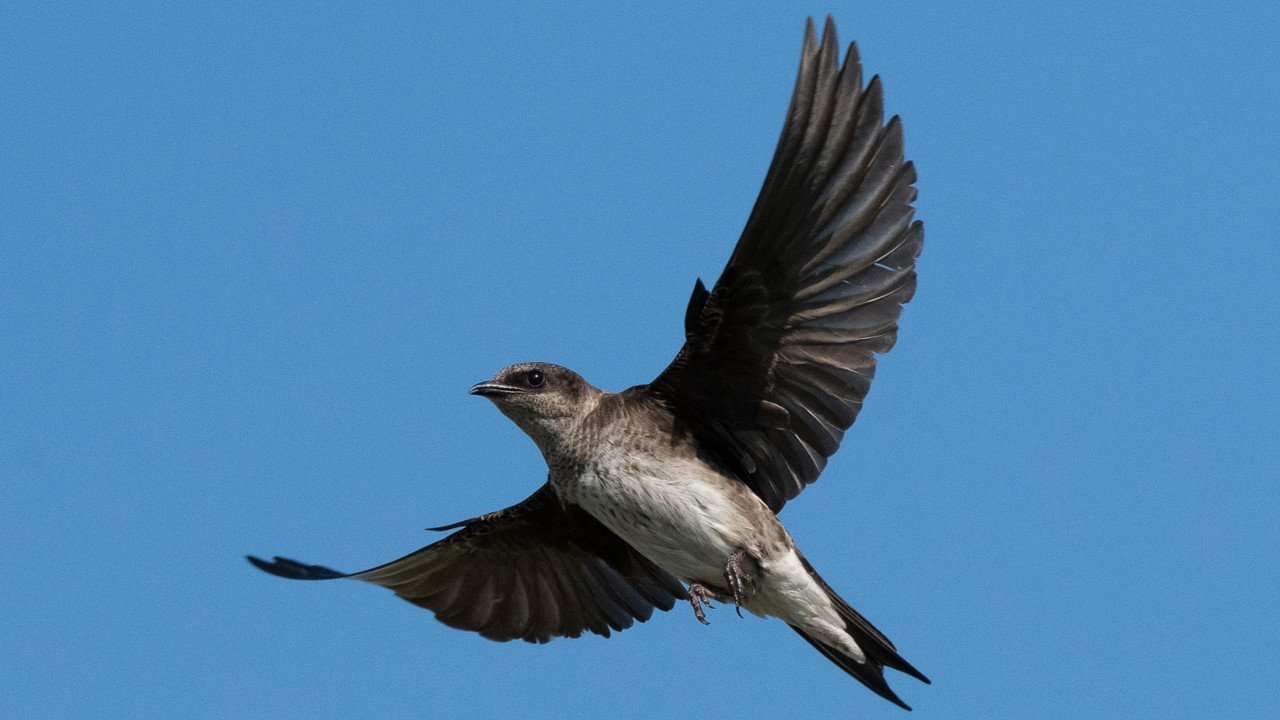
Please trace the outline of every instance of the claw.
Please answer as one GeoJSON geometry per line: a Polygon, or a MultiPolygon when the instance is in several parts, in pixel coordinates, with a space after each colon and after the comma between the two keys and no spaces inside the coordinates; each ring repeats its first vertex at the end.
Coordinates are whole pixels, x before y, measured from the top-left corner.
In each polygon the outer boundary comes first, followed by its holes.
{"type": "Polygon", "coordinates": [[[741,565],[746,556],[745,550],[737,550],[729,555],[726,562],[724,574],[728,586],[732,593],[736,612],[742,618],[741,607],[747,596],[743,579],[752,580],[754,585],[754,580],[743,572],[741,565]]]}
{"type": "Polygon", "coordinates": [[[691,583],[688,589],[690,602],[697,620],[704,625],[710,625],[703,610],[703,606],[709,609],[714,607],[711,601],[712,594],[707,588],[700,584],[696,583],[691,583]]]}

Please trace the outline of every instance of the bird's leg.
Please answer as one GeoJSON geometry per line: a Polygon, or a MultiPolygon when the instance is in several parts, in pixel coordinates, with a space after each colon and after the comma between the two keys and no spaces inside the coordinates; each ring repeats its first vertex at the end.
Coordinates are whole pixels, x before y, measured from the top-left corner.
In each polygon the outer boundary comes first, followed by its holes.
{"type": "Polygon", "coordinates": [[[698,583],[690,583],[688,590],[690,602],[696,618],[701,623],[709,626],[709,622],[706,618],[703,609],[704,603],[707,608],[713,608],[711,601],[713,594],[704,586],[698,583]]]}
{"type": "Polygon", "coordinates": [[[744,567],[750,560],[745,550],[739,549],[730,554],[727,558],[724,573],[728,587],[732,594],[737,614],[742,618],[741,606],[755,590],[755,578],[744,567]],[[750,583],[750,594],[747,587],[750,583]]]}

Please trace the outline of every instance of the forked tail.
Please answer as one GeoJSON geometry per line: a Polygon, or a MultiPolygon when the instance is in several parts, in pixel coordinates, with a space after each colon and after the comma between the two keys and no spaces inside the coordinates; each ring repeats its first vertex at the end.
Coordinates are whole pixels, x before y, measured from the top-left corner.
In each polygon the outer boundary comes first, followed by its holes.
{"type": "Polygon", "coordinates": [[[830,660],[880,696],[907,710],[912,709],[895,694],[886,681],[882,670],[886,666],[907,674],[927,684],[931,682],[927,677],[898,654],[892,642],[831,589],[802,555],[801,560],[805,568],[827,595],[845,625],[845,630],[865,653],[865,661],[860,661],[825,643],[811,635],[803,629],[792,625],[792,629],[830,660]]]}

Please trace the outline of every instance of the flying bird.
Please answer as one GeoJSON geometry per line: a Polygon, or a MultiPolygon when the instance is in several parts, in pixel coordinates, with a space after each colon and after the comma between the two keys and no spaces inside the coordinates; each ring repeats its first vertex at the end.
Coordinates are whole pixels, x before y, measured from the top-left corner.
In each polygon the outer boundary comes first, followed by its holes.
{"type": "Polygon", "coordinates": [[[863,86],[857,46],[850,44],[842,65],[834,24],[829,16],[820,42],[807,22],[797,79],[774,157],[744,230],[720,278],[710,290],[696,281],[684,317],[685,345],[653,381],[615,393],[600,390],[566,367],[536,362],[514,364],[470,391],[489,400],[534,441],[548,465],[548,480],[529,497],[511,507],[434,529],[454,533],[398,560],[352,574],[282,558],[248,560],[267,573],[302,580],[352,578],[378,584],[433,612],[441,622],[499,641],[541,642],[590,632],[607,637],[682,601],[702,623],[713,600],[783,621],[828,659],[879,695],[909,710],[885,681],[885,666],[930,682],[900,655],[888,638],[837,594],[808,562],[776,514],[818,477],[862,407],[879,355],[894,346],[901,307],[913,297],[924,229],[913,213],[915,167],[904,159],[900,118],[883,121],[883,95],[878,76],[863,86]]]}

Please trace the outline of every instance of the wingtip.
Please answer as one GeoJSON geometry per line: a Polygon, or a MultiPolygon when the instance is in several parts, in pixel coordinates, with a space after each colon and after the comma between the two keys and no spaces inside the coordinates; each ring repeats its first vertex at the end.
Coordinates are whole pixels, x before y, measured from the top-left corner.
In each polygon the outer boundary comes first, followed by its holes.
{"type": "Polygon", "coordinates": [[[845,65],[858,65],[860,62],[860,52],[856,41],[851,41],[846,48],[845,59],[844,61],[845,65]]]}
{"type": "Polygon", "coordinates": [[[825,17],[823,29],[823,38],[824,44],[830,44],[833,50],[838,46],[838,37],[835,22],[832,15],[829,12],[825,17]]]}
{"type": "Polygon", "coordinates": [[[256,568],[266,573],[287,579],[308,580],[317,580],[343,578],[346,574],[324,566],[303,564],[297,561],[279,556],[274,556],[271,562],[252,555],[245,555],[246,560],[256,568]]]}

